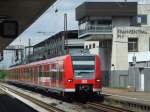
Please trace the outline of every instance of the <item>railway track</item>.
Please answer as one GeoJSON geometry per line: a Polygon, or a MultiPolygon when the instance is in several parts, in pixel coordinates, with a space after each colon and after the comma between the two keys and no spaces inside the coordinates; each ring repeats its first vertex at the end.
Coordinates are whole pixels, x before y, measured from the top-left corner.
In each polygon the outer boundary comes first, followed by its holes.
{"type": "Polygon", "coordinates": [[[88,102],[86,105],[87,107],[92,108],[95,110],[102,112],[132,112],[134,111],[127,110],[120,108],[108,105],[98,103],[88,102]]]}
{"type": "Polygon", "coordinates": [[[48,111],[49,112],[65,112],[65,111],[58,108],[50,104],[48,104],[44,102],[32,97],[22,93],[14,90],[8,87],[1,84],[0,83],[0,88],[4,88],[2,89],[7,90],[21,97],[30,101],[40,107],[48,111]]]}
{"type": "MultiPolygon", "coordinates": [[[[43,108],[49,112],[65,112],[65,111],[58,108],[54,106],[41,101],[32,97],[22,93],[14,90],[15,89],[11,89],[11,88],[4,85],[1,85],[0,83],[0,88],[2,88],[6,90],[7,89],[12,92],[24,98],[25,99],[26,99],[39,106],[43,108]]],[[[134,112],[132,111],[126,110],[121,108],[115,107],[108,105],[102,104],[99,102],[88,102],[85,104],[78,104],[81,105],[79,106],[84,105],[85,108],[91,109],[96,111],[97,112],[97,111],[102,112],[134,112]]]]}

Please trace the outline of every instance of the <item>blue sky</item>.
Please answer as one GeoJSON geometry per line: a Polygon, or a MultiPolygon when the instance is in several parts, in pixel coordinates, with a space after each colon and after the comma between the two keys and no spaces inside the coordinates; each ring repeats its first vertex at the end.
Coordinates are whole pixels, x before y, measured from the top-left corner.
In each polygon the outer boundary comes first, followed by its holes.
{"type": "MultiPolygon", "coordinates": [[[[75,8],[82,3],[86,1],[103,1],[107,2],[112,1],[114,2],[123,1],[125,0],[57,0],[57,2],[48,9],[44,14],[39,17],[35,23],[34,23],[18,37],[15,41],[10,44],[15,45],[28,45],[28,40],[30,37],[31,41],[32,46],[33,45],[40,42],[40,41],[44,40],[52,35],[56,34],[58,32],[63,30],[64,26],[63,21],[64,23],[64,13],[67,13],[68,17],[68,29],[77,29],[78,24],[76,20],[75,19],[75,8]],[[58,12],[56,14],[55,11],[57,8],[58,12]],[[45,34],[41,33],[37,33],[40,32],[46,32],[45,34]]],[[[7,51],[6,53],[5,51],[5,57],[4,61],[0,63],[0,68],[4,68],[9,66],[11,63],[11,59],[13,58],[11,53],[7,51]]],[[[150,1],[148,0],[139,0],[141,4],[142,3],[150,3],[150,1]]],[[[136,0],[126,0],[129,1],[138,1],[136,0]]]]}
{"type": "MultiPolygon", "coordinates": [[[[68,17],[68,29],[77,29],[77,25],[78,25],[76,20],[75,19],[75,8],[80,4],[86,1],[104,1],[104,0],[58,0],[55,4],[46,11],[37,21],[24,32],[11,44],[22,44],[27,45],[28,38],[31,38],[32,44],[35,44],[45,39],[58,32],[63,30],[64,24],[63,25],[64,20],[64,16],[63,18],[64,13],[67,13],[68,17]],[[37,32],[48,32],[44,34],[37,32]],[[58,10],[58,12],[56,14],[55,11],[57,8],[58,10]]],[[[125,1],[123,0],[105,0],[105,1],[105,2],[114,1],[114,2],[121,1],[125,1]]],[[[138,1],[136,0],[127,0],[130,1],[138,1]]],[[[139,0],[144,2],[146,0],[139,0]]]]}

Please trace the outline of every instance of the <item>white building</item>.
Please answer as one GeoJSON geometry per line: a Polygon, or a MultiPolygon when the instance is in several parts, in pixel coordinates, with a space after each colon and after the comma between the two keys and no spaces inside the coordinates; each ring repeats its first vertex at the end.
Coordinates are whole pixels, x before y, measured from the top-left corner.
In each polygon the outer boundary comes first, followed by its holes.
{"type": "Polygon", "coordinates": [[[114,87],[127,87],[129,84],[129,68],[130,66],[128,60],[128,55],[130,54],[134,54],[140,52],[149,52],[150,50],[150,5],[144,4],[145,5],[140,4],[139,6],[136,2],[117,2],[119,3],[113,2],[86,2],[76,8],[76,18],[79,22],[79,38],[85,39],[84,48],[89,50],[92,54],[98,54],[101,56],[101,60],[103,75],[104,85],[110,85],[114,87]]]}

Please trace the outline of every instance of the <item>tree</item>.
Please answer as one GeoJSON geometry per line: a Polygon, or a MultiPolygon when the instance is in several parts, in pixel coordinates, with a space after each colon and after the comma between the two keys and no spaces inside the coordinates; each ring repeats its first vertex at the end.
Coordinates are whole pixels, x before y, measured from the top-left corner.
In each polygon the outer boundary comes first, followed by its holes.
{"type": "Polygon", "coordinates": [[[0,79],[4,79],[7,74],[7,72],[2,70],[0,70],[0,79]]]}

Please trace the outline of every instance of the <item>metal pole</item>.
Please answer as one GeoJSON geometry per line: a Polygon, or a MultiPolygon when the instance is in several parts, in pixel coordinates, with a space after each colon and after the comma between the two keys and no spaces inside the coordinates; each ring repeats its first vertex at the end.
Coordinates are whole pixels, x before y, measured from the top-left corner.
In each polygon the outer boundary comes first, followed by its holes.
{"type": "Polygon", "coordinates": [[[28,46],[29,46],[28,51],[28,64],[30,61],[30,51],[31,43],[31,39],[29,37],[29,41],[28,46]]]}
{"type": "Polygon", "coordinates": [[[67,21],[68,23],[67,18],[67,14],[65,12],[64,17],[64,51],[66,46],[66,53],[68,54],[69,53],[68,46],[67,31],[67,23],[68,25],[67,21]]]}
{"type": "Polygon", "coordinates": [[[134,51],[133,58],[134,70],[134,93],[136,90],[136,71],[135,70],[136,62],[135,49],[135,42],[133,42],[133,47],[134,51]]]}

